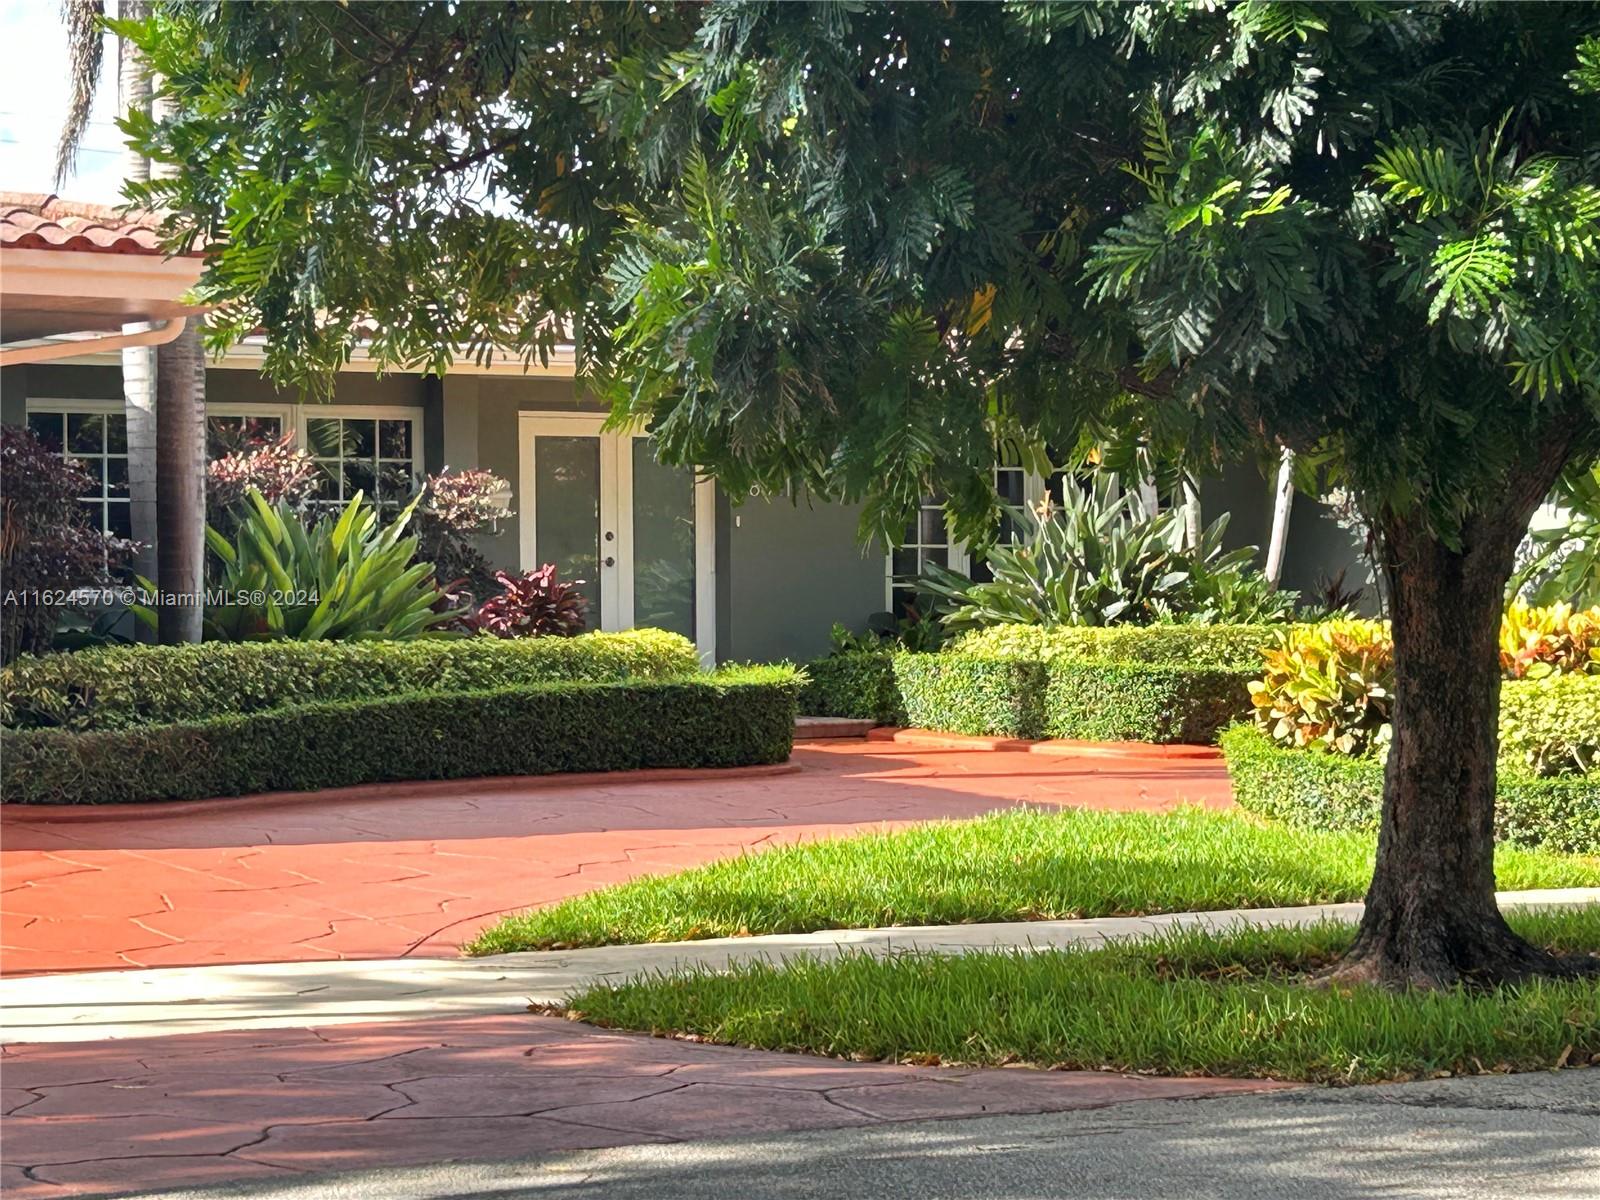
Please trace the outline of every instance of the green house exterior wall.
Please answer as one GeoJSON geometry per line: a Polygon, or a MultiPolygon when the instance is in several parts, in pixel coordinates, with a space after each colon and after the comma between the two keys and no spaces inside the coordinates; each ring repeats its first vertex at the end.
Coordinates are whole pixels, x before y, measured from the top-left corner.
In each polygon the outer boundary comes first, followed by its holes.
{"type": "MultiPolygon", "coordinates": [[[[880,546],[863,549],[857,538],[859,509],[805,497],[731,497],[719,492],[716,505],[715,582],[717,658],[724,661],[804,660],[826,653],[835,622],[860,632],[872,614],[886,608],[884,554],[880,546]]],[[[338,405],[411,407],[422,410],[423,470],[483,468],[513,483],[512,515],[480,543],[490,560],[507,569],[519,569],[518,413],[604,410],[569,379],[496,375],[452,375],[439,380],[412,374],[376,375],[349,371],[338,378],[331,401],[338,405]]],[[[0,418],[7,424],[23,423],[27,399],[120,399],[122,392],[118,366],[33,364],[0,370],[0,418]]],[[[1354,559],[1347,538],[1316,505],[1302,497],[1295,507],[1285,571],[1285,585],[1314,596],[1318,579],[1335,574],[1354,559]]],[[[1265,546],[1271,510],[1271,484],[1248,466],[1207,484],[1202,495],[1208,519],[1231,510],[1228,544],[1265,546]]],[[[251,369],[215,367],[207,372],[209,401],[254,404],[317,403],[296,392],[277,389],[251,369]]],[[[1346,583],[1360,582],[1361,568],[1353,565],[1346,583]]]]}

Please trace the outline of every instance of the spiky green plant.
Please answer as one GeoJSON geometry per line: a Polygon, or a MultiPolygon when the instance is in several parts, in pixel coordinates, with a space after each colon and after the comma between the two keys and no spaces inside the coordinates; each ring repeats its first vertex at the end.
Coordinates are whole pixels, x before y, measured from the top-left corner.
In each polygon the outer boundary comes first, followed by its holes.
{"type": "Polygon", "coordinates": [[[207,543],[222,567],[213,592],[221,592],[219,603],[207,605],[205,628],[209,639],[236,641],[286,639],[307,641],[364,638],[398,639],[419,636],[453,619],[458,614],[443,610],[432,564],[413,562],[418,539],[404,535],[417,501],[413,500],[390,524],[380,525],[376,511],[359,491],[337,515],[331,513],[307,526],[287,503],[270,504],[253,488],[232,542],[208,527],[207,543]]]}

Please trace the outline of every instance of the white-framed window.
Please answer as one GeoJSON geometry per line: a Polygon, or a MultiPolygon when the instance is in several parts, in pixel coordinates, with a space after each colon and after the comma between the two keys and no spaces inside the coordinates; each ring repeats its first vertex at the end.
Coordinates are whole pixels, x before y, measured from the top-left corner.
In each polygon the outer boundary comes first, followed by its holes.
{"type": "MultiPolygon", "coordinates": [[[[924,498],[901,546],[890,550],[886,562],[886,598],[888,611],[901,618],[914,606],[917,596],[916,580],[931,562],[978,580],[991,578],[986,562],[972,557],[966,544],[952,540],[944,510],[942,496],[935,495],[924,498]]],[[[995,491],[1003,508],[1036,507],[1050,490],[1059,498],[1060,473],[1047,480],[1026,470],[1019,449],[1008,440],[998,445],[994,476],[995,491]]],[[[1021,532],[1010,515],[1003,515],[996,540],[1007,545],[1019,540],[1021,532]]]]}
{"type": "Polygon", "coordinates": [[[298,428],[294,405],[256,405],[232,402],[207,401],[207,443],[206,454],[208,461],[230,453],[246,452],[297,434],[298,428]]]}
{"type": "Polygon", "coordinates": [[[421,460],[422,413],[420,409],[309,405],[300,409],[301,431],[299,444],[312,455],[322,474],[322,482],[313,503],[334,508],[346,502],[359,490],[383,508],[398,508],[412,495],[421,460]]]}
{"type": "MultiPolygon", "coordinates": [[[[287,435],[312,454],[324,477],[314,503],[330,508],[342,506],[359,489],[382,508],[396,509],[410,497],[423,465],[423,410],[417,407],[304,404],[263,405],[225,401],[207,401],[207,459],[265,444],[287,435]]],[[[79,460],[95,481],[95,491],[81,499],[103,529],[124,537],[131,536],[126,419],[123,400],[29,399],[26,403],[27,426],[54,451],[79,460]]]]}
{"type": "Polygon", "coordinates": [[[128,480],[128,453],[126,420],[121,401],[29,399],[26,405],[26,426],[53,452],[78,461],[93,482],[89,491],[78,500],[101,530],[127,539],[133,535],[128,480]]]}

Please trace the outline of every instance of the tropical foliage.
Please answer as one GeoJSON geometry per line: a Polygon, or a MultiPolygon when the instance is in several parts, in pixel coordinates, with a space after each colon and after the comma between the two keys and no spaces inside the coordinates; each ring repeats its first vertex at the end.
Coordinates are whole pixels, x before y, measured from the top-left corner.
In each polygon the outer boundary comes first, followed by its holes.
{"type": "Polygon", "coordinates": [[[438,610],[440,595],[431,564],[414,562],[416,539],[404,536],[415,500],[392,521],[381,526],[375,509],[359,491],[340,512],[329,513],[307,527],[286,500],[273,505],[253,489],[248,495],[250,509],[239,522],[232,543],[215,530],[208,530],[208,544],[220,567],[214,587],[222,593],[222,603],[207,607],[205,625],[208,638],[233,641],[283,638],[308,641],[354,638],[401,638],[417,636],[455,619],[456,613],[438,610]]]}
{"type": "Polygon", "coordinates": [[[463,591],[480,598],[494,591],[498,583],[495,571],[477,543],[480,538],[495,534],[498,522],[513,515],[504,505],[501,497],[510,496],[510,483],[486,470],[472,469],[431,474],[424,480],[411,522],[418,540],[418,560],[433,563],[437,578],[448,591],[463,591]]]}
{"type": "Polygon", "coordinates": [[[1264,678],[1248,685],[1257,722],[1279,742],[1297,747],[1318,746],[1352,756],[1378,750],[1389,741],[1393,685],[1393,649],[1387,626],[1377,621],[1348,620],[1295,628],[1284,635],[1278,645],[1264,650],[1264,678]]]}
{"type": "Polygon", "coordinates": [[[1551,503],[1561,516],[1556,523],[1532,530],[1524,544],[1524,557],[1509,587],[1510,593],[1536,605],[1551,605],[1566,602],[1578,607],[1600,606],[1600,461],[1585,471],[1573,471],[1552,494],[1551,503]]]}
{"type": "Polygon", "coordinates": [[[463,623],[466,628],[504,638],[550,636],[570,637],[582,632],[585,626],[586,600],[579,589],[585,581],[564,581],[559,579],[557,565],[547,563],[536,569],[513,575],[503,571],[495,573],[503,591],[485,600],[463,623]]]}
{"type": "Polygon", "coordinates": [[[64,600],[74,589],[109,582],[109,572],[132,558],[137,544],[101,532],[78,498],[98,491],[100,485],[76,463],[49,449],[29,429],[0,425],[0,473],[4,479],[4,497],[0,504],[0,561],[4,568],[4,592],[0,604],[0,662],[8,662],[21,653],[43,653],[49,650],[59,622],[70,606],[64,600]]]}
{"type": "Polygon", "coordinates": [[[1148,624],[1159,620],[1225,624],[1283,621],[1293,615],[1296,593],[1279,591],[1253,566],[1256,547],[1223,550],[1227,513],[1201,532],[1197,545],[1188,545],[1183,511],[1174,508],[1152,513],[1136,490],[1122,488],[1114,476],[1097,475],[1086,489],[1066,488],[1060,508],[1048,503],[1035,510],[1016,510],[1011,518],[1023,536],[1017,544],[995,544],[984,554],[991,579],[977,583],[947,568],[929,566],[920,586],[941,602],[943,624],[953,632],[1001,624],[1078,625],[1148,624]]]}

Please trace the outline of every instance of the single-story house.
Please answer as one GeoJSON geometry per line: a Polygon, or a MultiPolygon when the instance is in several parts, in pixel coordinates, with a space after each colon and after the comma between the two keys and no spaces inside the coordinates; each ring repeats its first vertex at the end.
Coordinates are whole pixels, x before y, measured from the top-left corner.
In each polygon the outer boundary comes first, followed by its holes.
{"type": "MultiPolygon", "coordinates": [[[[805,497],[734,497],[712,482],[657,463],[645,436],[602,432],[603,412],[576,381],[570,346],[544,366],[460,364],[445,377],[377,371],[359,352],[338,378],[330,402],[276,389],[260,375],[261,346],[247,339],[210,364],[205,385],[213,448],[220,453],[247,427],[256,434],[291,435],[325,466],[330,503],[361,489],[379,495],[444,469],[484,468],[511,482],[510,514],[484,546],[492,561],[511,570],[556,561],[566,577],[585,579],[593,623],[610,630],[652,624],[692,636],[708,660],[804,659],[824,653],[835,621],[861,630],[871,614],[892,609],[906,580],[931,560],[967,569],[965,549],[951,542],[936,503],[926,506],[904,547],[860,545],[857,509],[805,497]]],[[[107,530],[128,532],[127,443],[119,350],[129,322],[170,323],[187,312],[179,299],[199,275],[198,258],[163,256],[150,229],[108,208],[68,204],[53,197],[0,193],[0,421],[29,427],[86,464],[100,485],[85,501],[107,530]]],[[[1309,591],[1354,561],[1349,539],[1312,498],[1299,497],[1291,526],[1283,586],[1309,591]]],[[[1248,466],[1204,486],[1201,499],[1208,517],[1230,510],[1229,543],[1265,545],[1271,520],[1272,484],[1248,466]]],[[[1000,494],[1012,502],[1038,499],[1047,483],[1001,464],[995,476],[1000,494]]]]}

